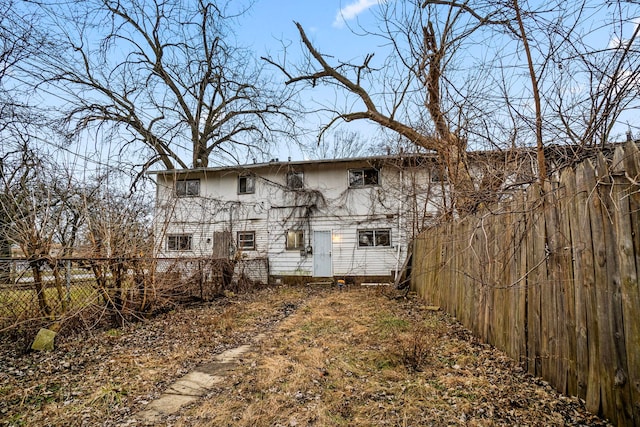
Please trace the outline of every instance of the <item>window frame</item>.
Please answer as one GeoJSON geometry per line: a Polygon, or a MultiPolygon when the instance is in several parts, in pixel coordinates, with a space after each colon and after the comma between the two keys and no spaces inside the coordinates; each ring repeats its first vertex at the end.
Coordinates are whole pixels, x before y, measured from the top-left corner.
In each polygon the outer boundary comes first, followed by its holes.
{"type": "Polygon", "coordinates": [[[193,251],[193,234],[167,234],[166,237],[166,241],[165,245],[166,251],[171,252],[178,252],[193,251]],[[187,245],[182,245],[180,239],[187,238],[187,245]],[[173,238],[174,240],[174,246],[170,243],[173,238]]]}
{"type": "Polygon", "coordinates": [[[256,184],[255,175],[246,174],[244,175],[240,175],[238,176],[237,185],[237,194],[254,194],[255,192],[255,186],[256,184]],[[241,191],[241,181],[245,179],[245,191],[241,191]],[[251,184],[252,184],[250,189],[246,189],[248,188],[247,184],[250,179],[251,184]]]}
{"type": "Polygon", "coordinates": [[[201,181],[198,177],[194,179],[190,179],[176,180],[174,184],[174,192],[176,196],[180,198],[191,197],[199,197],[200,195],[201,181]],[[195,194],[194,194],[189,191],[190,185],[188,184],[194,184],[192,183],[197,183],[197,190],[195,194]]]}
{"type": "Polygon", "coordinates": [[[348,188],[360,188],[380,186],[380,169],[373,167],[367,167],[365,168],[352,168],[348,169],[348,188]],[[367,182],[367,172],[372,172],[370,171],[375,171],[376,178],[375,183],[367,182]],[[352,176],[359,173],[362,175],[361,178],[361,183],[354,183],[355,179],[352,179],[352,176]]]}
{"type": "Polygon", "coordinates": [[[392,239],[391,228],[374,228],[370,229],[357,229],[357,239],[358,249],[383,248],[392,248],[392,239]],[[370,234],[371,238],[372,244],[362,244],[361,235],[365,233],[370,234]],[[379,235],[383,236],[386,235],[386,244],[379,244],[379,235]]]}
{"type": "Polygon", "coordinates": [[[301,250],[305,248],[304,230],[292,229],[286,231],[285,238],[285,250],[301,250]],[[289,246],[290,240],[290,236],[295,234],[294,240],[297,245],[293,246],[289,246]]]}
{"type": "Polygon", "coordinates": [[[289,190],[299,190],[304,188],[304,171],[289,171],[286,176],[286,185],[289,190]],[[292,185],[293,182],[297,182],[298,185],[292,185]]]}
{"type": "Polygon", "coordinates": [[[239,250],[256,250],[256,240],[255,231],[238,231],[236,235],[236,245],[239,250]],[[251,236],[252,246],[245,246],[244,243],[249,241],[249,239],[241,238],[241,236],[251,236]]]}
{"type": "Polygon", "coordinates": [[[430,170],[430,182],[435,183],[447,183],[448,181],[447,172],[445,168],[438,165],[434,165],[430,170]]]}

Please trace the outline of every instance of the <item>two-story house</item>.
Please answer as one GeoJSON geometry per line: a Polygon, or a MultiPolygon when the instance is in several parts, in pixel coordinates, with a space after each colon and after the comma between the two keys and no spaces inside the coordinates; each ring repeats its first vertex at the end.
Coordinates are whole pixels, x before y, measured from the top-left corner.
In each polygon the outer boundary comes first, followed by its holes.
{"type": "Polygon", "coordinates": [[[156,215],[156,252],[159,257],[180,258],[229,258],[238,260],[260,258],[268,260],[269,277],[278,279],[303,276],[310,278],[345,277],[360,283],[392,280],[405,259],[408,241],[441,210],[440,202],[446,189],[434,157],[430,155],[404,155],[331,160],[293,161],[274,161],[240,166],[161,171],[153,173],[157,176],[156,215]]]}

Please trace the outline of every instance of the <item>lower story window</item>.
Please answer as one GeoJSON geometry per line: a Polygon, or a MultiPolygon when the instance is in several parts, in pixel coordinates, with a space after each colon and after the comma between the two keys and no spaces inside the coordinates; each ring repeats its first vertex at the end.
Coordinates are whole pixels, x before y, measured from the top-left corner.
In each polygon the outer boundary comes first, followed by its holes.
{"type": "Polygon", "coordinates": [[[391,229],[370,229],[368,230],[358,230],[358,247],[387,247],[391,246],[391,229]]]}
{"type": "Polygon", "coordinates": [[[237,233],[237,245],[239,249],[248,250],[255,250],[255,231],[243,231],[237,233]]]}
{"type": "Polygon", "coordinates": [[[188,234],[184,234],[182,235],[168,235],[166,239],[166,246],[168,251],[188,251],[192,250],[192,235],[188,234]]]}
{"type": "Polygon", "coordinates": [[[304,232],[299,230],[288,230],[286,238],[286,250],[298,250],[304,248],[304,232]]]}

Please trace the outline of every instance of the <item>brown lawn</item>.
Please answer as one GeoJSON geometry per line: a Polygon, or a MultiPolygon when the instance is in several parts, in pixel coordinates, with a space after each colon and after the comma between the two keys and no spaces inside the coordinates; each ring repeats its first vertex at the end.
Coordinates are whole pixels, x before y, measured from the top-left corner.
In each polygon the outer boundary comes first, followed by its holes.
{"type": "Polygon", "coordinates": [[[0,425],[56,426],[91,425],[139,425],[134,416],[174,381],[223,350],[251,342],[257,334],[265,334],[224,381],[197,402],[164,419],[161,425],[182,426],[426,426],[510,426],[514,425],[549,426],[607,425],[586,411],[578,399],[559,396],[546,383],[525,373],[519,366],[497,350],[480,343],[445,313],[429,310],[422,302],[385,287],[355,287],[341,292],[333,288],[300,286],[263,289],[248,295],[232,296],[199,306],[180,309],[125,328],[59,339],[53,353],[23,353],[8,341],[0,343],[0,425]]]}

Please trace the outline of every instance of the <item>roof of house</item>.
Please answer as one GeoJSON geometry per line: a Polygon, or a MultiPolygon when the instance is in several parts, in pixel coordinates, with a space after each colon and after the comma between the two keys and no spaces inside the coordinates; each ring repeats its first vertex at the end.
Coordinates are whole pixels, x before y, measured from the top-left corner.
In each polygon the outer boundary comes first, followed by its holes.
{"type": "Polygon", "coordinates": [[[283,161],[275,158],[268,162],[254,163],[242,165],[235,165],[211,167],[205,167],[186,169],[175,169],[167,170],[149,171],[148,174],[157,175],[168,175],[203,172],[214,172],[258,169],[267,167],[300,166],[343,163],[378,163],[382,162],[387,163],[432,161],[438,157],[436,153],[426,153],[422,154],[414,153],[406,153],[395,155],[386,155],[332,159],[319,159],[294,161],[288,160],[283,161]]]}
{"type": "MultiPolygon", "coordinates": [[[[153,175],[177,175],[199,173],[231,171],[244,171],[269,167],[300,166],[343,163],[363,163],[367,162],[373,164],[380,163],[402,165],[417,165],[427,161],[432,162],[437,160],[439,156],[435,151],[426,153],[403,153],[391,155],[383,155],[333,159],[292,160],[281,161],[277,157],[267,162],[210,167],[205,167],[186,169],[176,169],[152,171],[146,173],[153,175]]],[[[556,164],[555,169],[582,161],[586,158],[593,157],[600,151],[608,158],[616,147],[625,143],[611,143],[604,146],[589,146],[554,144],[545,146],[545,157],[556,164]]],[[[519,147],[521,148],[501,150],[502,149],[472,151],[466,154],[472,159],[481,157],[486,158],[509,156],[528,156],[535,155],[536,147],[519,147]]],[[[634,141],[637,145],[640,141],[634,141]]]]}

